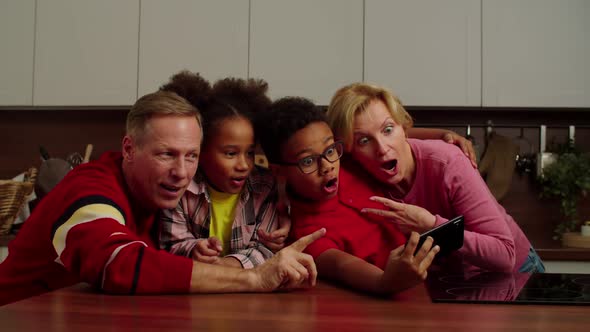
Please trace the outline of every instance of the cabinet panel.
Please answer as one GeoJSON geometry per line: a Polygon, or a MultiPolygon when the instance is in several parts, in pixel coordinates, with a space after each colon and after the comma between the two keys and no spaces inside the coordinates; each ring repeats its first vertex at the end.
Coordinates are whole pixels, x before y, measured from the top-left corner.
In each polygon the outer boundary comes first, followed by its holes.
{"type": "Polygon", "coordinates": [[[181,0],[166,1],[152,0],[143,0],[141,6],[139,73],[139,96],[155,90],[173,74],[183,69],[199,72],[207,79],[212,81],[229,76],[247,77],[248,61],[248,46],[249,2],[228,0],[189,1],[181,0]]]}
{"type": "Polygon", "coordinates": [[[0,42],[2,53],[0,64],[0,106],[15,105],[32,105],[33,72],[34,34],[35,0],[5,0],[0,3],[0,42]]]}
{"type": "Polygon", "coordinates": [[[590,57],[590,2],[583,0],[483,0],[483,106],[530,106],[553,107],[590,107],[590,67],[587,62],[590,57]]]}
{"type": "Polygon", "coordinates": [[[326,0],[322,1],[308,0],[295,1],[285,0],[251,0],[251,18],[249,76],[266,79],[270,86],[270,93],[273,98],[293,95],[307,97],[319,104],[328,104],[336,89],[346,84],[362,80],[363,16],[363,2],[355,0],[326,0]]]}
{"type": "Polygon", "coordinates": [[[34,92],[33,101],[34,105],[129,105],[135,101],[137,93],[137,74],[139,11],[139,0],[129,0],[125,1],[109,0],[96,1],[90,0],[37,0],[37,8],[34,92]]]}
{"type": "Polygon", "coordinates": [[[427,0],[366,0],[365,19],[365,81],[387,86],[397,94],[406,105],[460,106],[479,106],[481,102],[481,5],[479,1],[465,0],[432,1],[427,0]]]}

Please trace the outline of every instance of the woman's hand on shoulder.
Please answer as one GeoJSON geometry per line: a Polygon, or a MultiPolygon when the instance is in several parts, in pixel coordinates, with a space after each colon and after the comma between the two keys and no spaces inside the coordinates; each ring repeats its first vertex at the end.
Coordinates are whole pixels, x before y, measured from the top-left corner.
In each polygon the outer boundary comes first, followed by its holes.
{"type": "Polygon", "coordinates": [[[454,144],[460,148],[470,160],[473,167],[477,169],[477,159],[476,154],[471,141],[464,137],[452,131],[448,131],[443,135],[442,140],[450,144],[454,144]]]}
{"type": "Polygon", "coordinates": [[[464,137],[458,134],[453,131],[445,129],[433,128],[411,128],[407,130],[408,137],[412,138],[421,139],[439,139],[451,144],[457,145],[471,161],[473,167],[477,169],[477,157],[471,141],[464,137]]]}

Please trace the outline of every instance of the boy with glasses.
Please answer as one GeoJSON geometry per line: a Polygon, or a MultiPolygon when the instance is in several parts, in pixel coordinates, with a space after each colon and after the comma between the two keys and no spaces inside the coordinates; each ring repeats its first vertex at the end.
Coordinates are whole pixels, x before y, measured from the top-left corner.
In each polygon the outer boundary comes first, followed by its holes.
{"type": "Polygon", "coordinates": [[[327,235],[308,246],[306,250],[314,259],[320,276],[342,283],[352,288],[376,294],[391,294],[412,287],[425,279],[428,268],[439,250],[438,246],[432,247],[432,238],[428,239],[414,257],[419,237],[417,233],[412,233],[406,246],[404,236],[392,223],[377,216],[369,216],[361,213],[361,209],[378,205],[378,203],[355,197],[369,197],[375,192],[366,179],[357,178],[353,173],[340,169],[340,159],[343,154],[343,144],[336,140],[326,121],[324,112],[310,101],[303,98],[287,97],[274,102],[269,109],[259,114],[255,122],[255,131],[268,160],[271,169],[280,181],[285,181],[293,226],[291,233],[292,237],[299,238],[325,227],[327,235]]]}

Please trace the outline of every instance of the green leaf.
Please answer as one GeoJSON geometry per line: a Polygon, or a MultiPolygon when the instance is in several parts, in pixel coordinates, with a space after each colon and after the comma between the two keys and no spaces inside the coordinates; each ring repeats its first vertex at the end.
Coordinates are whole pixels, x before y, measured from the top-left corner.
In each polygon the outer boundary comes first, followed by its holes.
{"type": "Polygon", "coordinates": [[[555,161],[543,169],[543,174],[537,179],[541,186],[540,198],[547,198],[555,197],[560,199],[561,207],[561,212],[565,218],[556,226],[555,232],[557,237],[560,238],[564,232],[575,231],[579,225],[579,217],[577,209],[578,204],[581,198],[587,195],[590,190],[590,156],[576,150],[573,144],[569,143],[566,147],[561,147],[555,161]]]}

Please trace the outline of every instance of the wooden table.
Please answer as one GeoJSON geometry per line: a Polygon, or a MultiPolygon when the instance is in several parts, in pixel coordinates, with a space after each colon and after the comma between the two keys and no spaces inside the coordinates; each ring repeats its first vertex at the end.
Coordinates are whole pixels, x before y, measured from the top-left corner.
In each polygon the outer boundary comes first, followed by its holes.
{"type": "Polygon", "coordinates": [[[390,299],[377,298],[360,294],[321,282],[315,289],[288,293],[154,296],[111,296],[92,293],[87,286],[79,285],[0,307],[0,331],[164,331],[292,331],[296,332],[311,331],[435,331],[523,331],[527,330],[546,331],[587,331],[590,326],[590,307],[578,306],[454,304],[431,303],[422,285],[390,299]]]}

